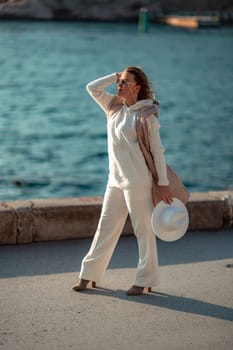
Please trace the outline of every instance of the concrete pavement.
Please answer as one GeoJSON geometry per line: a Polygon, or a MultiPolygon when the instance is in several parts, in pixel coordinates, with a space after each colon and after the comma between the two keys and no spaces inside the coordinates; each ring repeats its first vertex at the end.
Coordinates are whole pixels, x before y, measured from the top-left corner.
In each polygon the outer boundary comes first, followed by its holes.
{"type": "Polygon", "coordinates": [[[64,350],[68,349],[83,350],[142,350],[233,350],[233,268],[229,267],[233,262],[233,230],[228,230],[189,232],[180,241],[169,243],[158,241],[161,283],[158,288],[154,288],[152,293],[134,297],[126,296],[125,291],[132,284],[138,257],[135,236],[121,236],[104,279],[98,288],[77,294],[70,289],[77,279],[80,262],[90,245],[91,238],[74,240],[33,243],[22,245],[0,246],[0,350],[64,350]]]}

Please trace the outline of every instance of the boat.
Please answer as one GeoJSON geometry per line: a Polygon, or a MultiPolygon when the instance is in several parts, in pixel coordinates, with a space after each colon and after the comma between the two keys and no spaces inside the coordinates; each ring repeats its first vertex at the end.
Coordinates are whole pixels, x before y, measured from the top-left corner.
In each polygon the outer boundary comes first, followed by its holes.
{"type": "Polygon", "coordinates": [[[217,16],[175,16],[171,15],[169,16],[165,16],[163,19],[163,23],[173,26],[176,26],[190,28],[196,29],[206,27],[218,27],[220,24],[219,17],[217,16]]]}

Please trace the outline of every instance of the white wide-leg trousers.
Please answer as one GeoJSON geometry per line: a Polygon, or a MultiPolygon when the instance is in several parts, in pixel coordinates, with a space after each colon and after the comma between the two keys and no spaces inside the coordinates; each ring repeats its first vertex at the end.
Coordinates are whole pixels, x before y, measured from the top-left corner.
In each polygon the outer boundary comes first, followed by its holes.
{"type": "Polygon", "coordinates": [[[156,241],[151,225],[151,218],[153,207],[151,196],[151,190],[150,186],[146,187],[133,187],[129,189],[120,189],[116,187],[107,186],[104,198],[101,214],[96,232],[89,251],[82,261],[81,269],[79,277],[85,279],[98,282],[102,279],[124,226],[128,213],[130,216],[135,235],[137,239],[139,254],[139,258],[135,280],[134,284],[138,286],[145,287],[154,286],[158,284],[158,263],[156,241]]]}

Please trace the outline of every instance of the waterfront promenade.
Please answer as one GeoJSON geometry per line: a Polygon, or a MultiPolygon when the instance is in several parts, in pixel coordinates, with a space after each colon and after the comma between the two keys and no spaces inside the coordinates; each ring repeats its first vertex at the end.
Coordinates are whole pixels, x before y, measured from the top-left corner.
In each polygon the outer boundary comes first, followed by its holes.
{"type": "Polygon", "coordinates": [[[81,293],[72,292],[71,288],[77,278],[81,260],[89,247],[92,238],[72,240],[43,242],[15,245],[0,245],[0,350],[63,350],[67,349],[84,350],[142,350],[229,350],[233,348],[233,267],[233,235],[232,229],[214,230],[189,232],[177,242],[169,243],[158,241],[158,247],[160,267],[160,284],[158,288],[154,288],[152,293],[134,297],[126,297],[125,290],[132,284],[137,262],[137,245],[133,235],[121,237],[103,281],[97,288],[81,293]]]}

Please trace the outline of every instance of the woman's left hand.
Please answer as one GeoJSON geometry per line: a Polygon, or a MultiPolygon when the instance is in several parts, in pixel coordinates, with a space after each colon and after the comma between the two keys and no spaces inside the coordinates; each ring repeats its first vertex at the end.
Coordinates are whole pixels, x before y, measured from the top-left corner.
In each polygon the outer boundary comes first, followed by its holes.
{"type": "Polygon", "coordinates": [[[173,197],[171,192],[169,186],[159,186],[159,190],[161,199],[167,204],[171,205],[173,200],[173,197]]]}

